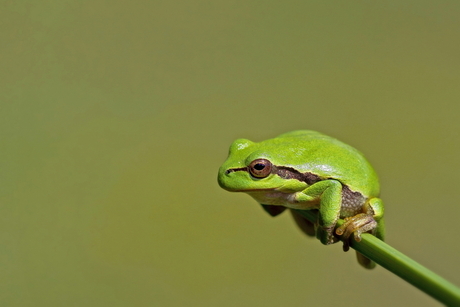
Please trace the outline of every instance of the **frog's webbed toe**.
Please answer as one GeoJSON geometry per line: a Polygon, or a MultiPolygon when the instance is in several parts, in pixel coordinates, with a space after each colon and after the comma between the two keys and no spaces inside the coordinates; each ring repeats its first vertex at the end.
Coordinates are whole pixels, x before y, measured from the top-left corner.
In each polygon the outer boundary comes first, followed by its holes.
{"type": "Polygon", "coordinates": [[[344,220],[345,222],[339,227],[335,231],[337,235],[341,236],[345,239],[344,241],[343,250],[348,252],[349,248],[349,237],[353,234],[356,241],[361,241],[361,234],[366,232],[373,231],[377,226],[377,222],[371,214],[361,213],[354,216],[345,218],[344,220]]]}

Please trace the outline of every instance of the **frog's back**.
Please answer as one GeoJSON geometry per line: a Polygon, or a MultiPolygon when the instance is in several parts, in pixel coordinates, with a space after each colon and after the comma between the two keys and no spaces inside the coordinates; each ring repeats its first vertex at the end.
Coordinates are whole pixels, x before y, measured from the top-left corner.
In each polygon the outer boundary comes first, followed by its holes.
{"type": "Polygon", "coordinates": [[[354,148],[336,139],[315,131],[307,130],[299,130],[286,133],[281,135],[276,138],[262,142],[267,143],[266,146],[272,146],[283,149],[278,151],[277,163],[285,166],[292,167],[304,173],[309,172],[319,176],[322,179],[334,179],[338,180],[349,187],[352,191],[358,191],[369,197],[376,197],[379,193],[379,185],[377,176],[373,168],[360,152],[354,148]]]}

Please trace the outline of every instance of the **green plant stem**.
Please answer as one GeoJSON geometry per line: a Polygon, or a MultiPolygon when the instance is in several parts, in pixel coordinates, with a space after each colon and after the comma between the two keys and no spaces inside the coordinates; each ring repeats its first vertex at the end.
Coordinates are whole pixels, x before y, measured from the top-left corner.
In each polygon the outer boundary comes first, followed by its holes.
{"type": "MultiPolygon", "coordinates": [[[[350,241],[350,246],[378,264],[397,275],[429,295],[448,306],[460,306],[460,289],[453,284],[433,272],[374,236],[366,233],[362,235],[362,240],[358,243],[352,238],[350,241]]],[[[317,220],[316,212],[303,210],[295,210],[313,223],[317,220]]],[[[342,224],[344,220],[339,220],[338,226],[342,224]]]]}

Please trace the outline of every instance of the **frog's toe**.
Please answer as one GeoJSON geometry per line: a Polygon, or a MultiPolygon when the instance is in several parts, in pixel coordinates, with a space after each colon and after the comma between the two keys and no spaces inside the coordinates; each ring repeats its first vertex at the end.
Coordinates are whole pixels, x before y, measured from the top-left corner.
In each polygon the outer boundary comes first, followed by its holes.
{"type": "Polygon", "coordinates": [[[352,234],[357,242],[361,241],[361,234],[367,232],[374,230],[377,226],[377,223],[371,214],[361,213],[351,217],[346,218],[344,223],[339,227],[335,231],[337,235],[341,236],[345,239],[343,248],[344,252],[349,250],[349,239],[352,234]]]}

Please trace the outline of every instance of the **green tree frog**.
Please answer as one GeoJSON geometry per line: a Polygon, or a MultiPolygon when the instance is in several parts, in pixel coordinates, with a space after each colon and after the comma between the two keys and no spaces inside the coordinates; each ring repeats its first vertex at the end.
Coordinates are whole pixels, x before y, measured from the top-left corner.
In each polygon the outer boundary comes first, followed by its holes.
{"type": "MultiPolygon", "coordinates": [[[[344,236],[344,251],[348,250],[348,240],[352,234],[357,241],[361,240],[361,233],[368,232],[383,240],[384,236],[384,228],[383,217],[384,209],[382,201],[379,197],[379,181],[373,168],[358,150],[338,140],[315,131],[300,130],[283,134],[275,138],[256,143],[246,139],[237,139],[230,147],[228,158],[219,169],[218,182],[223,189],[234,192],[245,192],[258,201],[270,215],[275,216],[281,213],[286,209],[317,210],[319,214],[316,223],[311,223],[294,210],[290,210],[298,226],[309,236],[315,236],[325,245],[338,242],[337,236],[344,236]],[[346,222],[335,230],[338,218],[343,218],[346,222]]],[[[357,252],[358,262],[367,268],[374,268],[376,264],[357,252]]]]}

